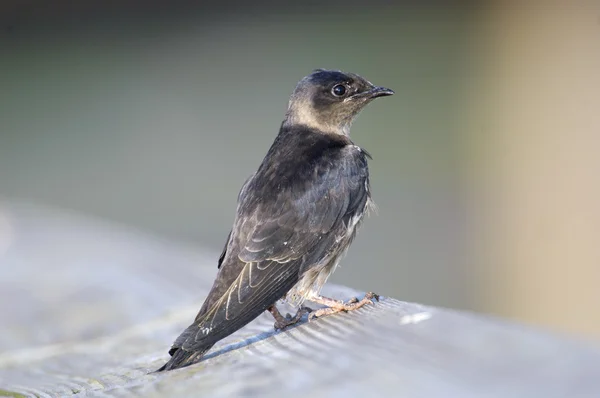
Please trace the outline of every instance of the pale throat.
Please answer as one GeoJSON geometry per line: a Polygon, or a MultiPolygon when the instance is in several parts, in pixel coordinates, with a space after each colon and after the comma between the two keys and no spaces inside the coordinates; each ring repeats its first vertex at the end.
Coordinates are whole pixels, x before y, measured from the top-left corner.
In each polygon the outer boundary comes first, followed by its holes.
{"type": "Polygon", "coordinates": [[[313,106],[307,101],[296,101],[290,103],[286,114],[286,118],[284,124],[289,126],[296,125],[304,125],[312,129],[323,131],[323,132],[349,136],[351,124],[351,121],[347,123],[334,123],[322,120],[324,118],[319,118],[318,112],[314,110],[313,106]]]}

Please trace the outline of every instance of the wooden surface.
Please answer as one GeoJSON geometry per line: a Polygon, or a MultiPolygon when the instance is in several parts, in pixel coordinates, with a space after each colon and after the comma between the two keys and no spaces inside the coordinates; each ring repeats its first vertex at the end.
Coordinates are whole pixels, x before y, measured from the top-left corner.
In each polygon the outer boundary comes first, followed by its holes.
{"type": "MultiPolygon", "coordinates": [[[[3,315],[0,339],[0,396],[141,396],[145,397],[234,396],[310,396],[344,397],[361,396],[429,397],[600,397],[600,349],[595,346],[492,318],[404,302],[385,297],[379,303],[351,313],[328,317],[281,332],[273,332],[273,320],[266,314],[226,340],[219,342],[202,363],[185,369],[159,374],[147,374],[166,362],[168,348],[180,331],[191,322],[216,272],[216,254],[147,236],[126,228],[34,206],[0,204],[0,309],[3,315]]],[[[360,292],[328,284],[324,293],[346,299],[360,292]]]]}

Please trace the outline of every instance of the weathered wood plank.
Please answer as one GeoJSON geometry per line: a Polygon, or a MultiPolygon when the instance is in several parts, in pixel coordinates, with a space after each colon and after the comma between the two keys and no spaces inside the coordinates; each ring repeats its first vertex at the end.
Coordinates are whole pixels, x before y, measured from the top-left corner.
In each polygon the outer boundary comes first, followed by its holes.
{"type": "MultiPolygon", "coordinates": [[[[600,348],[494,318],[404,302],[385,297],[379,303],[351,313],[328,317],[281,332],[273,331],[273,321],[267,313],[237,333],[217,344],[202,363],[182,370],[159,374],[147,374],[167,360],[166,351],[174,338],[191,321],[216,272],[215,253],[205,253],[97,221],[32,206],[0,205],[0,306],[3,326],[0,338],[0,394],[15,393],[34,396],[172,396],[309,395],[327,396],[472,397],[600,397],[600,348]]],[[[345,299],[358,293],[350,288],[328,285],[325,293],[345,299]]]]}

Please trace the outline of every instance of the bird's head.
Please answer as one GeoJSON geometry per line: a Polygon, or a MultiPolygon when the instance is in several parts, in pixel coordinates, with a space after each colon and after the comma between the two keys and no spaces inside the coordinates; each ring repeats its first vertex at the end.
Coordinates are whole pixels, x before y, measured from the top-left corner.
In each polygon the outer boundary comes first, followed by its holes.
{"type": "Polygon", "coordinates": [[[375,98],[391,95],[395,92],[388,88],[375,86],[367,80],[356,74],[338,71],[318,69],[301,80],[297,85],[290,99],[288,109],[284,123],[288,125],[304,125],[324,132],[348,135],[353,120],[364,107],[375,98]]]}

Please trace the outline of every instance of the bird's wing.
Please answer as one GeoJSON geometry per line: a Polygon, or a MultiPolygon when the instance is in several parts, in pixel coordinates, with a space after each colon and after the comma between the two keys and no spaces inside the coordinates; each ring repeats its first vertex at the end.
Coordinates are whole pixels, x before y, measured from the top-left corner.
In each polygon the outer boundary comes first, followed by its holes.
{"type": "Polygon", "coordinates": [[[225,257],[227,250],[228,245],[231,237],[231,233],[233,233],[230,231],[226,240],[225,245],[220,256],[219,257],[218,262],[218,266],[216,266],[220,269],[225,257]]]}
{"type": "Polygon", "coordinates": [[[203,350],[248,323],[285,294],[297,281],[302,264],[313,264],[324,258],[335,239],[346,232],[353,216],[363,210],[369,194],[366,157],[355,147],[347,147],[337,152],[344,152],[333,158],[324,156],[299,171],[297,178],[279,186],[274,196],[267,197],[260,194],[261,188],[251,180],[242,189],[236,220],[222,257],[220,273],[195,322],[179,336],[172,348],[172,353],[179,348],[189,352],[203,350]]]}
{"type": "Polygon", "coordinates": [[[285,189],[280,190],[274,200],[264,202],[260,201],[251,217],[237,221],[245,234],[238,256],[243,262],[250,263],[272,260],[278,263],[284,263],[307,256],[312,257],[315,247],[323,237],[331,232],[337,232],[340,226],[347,226],[350,218],[365,206],[368,196],[366,158],[350,151],[357,151],[356,147],[346,147],[349,154],[332,160],[326,157],[310,169],[311,178],[298,178],[285,189]]]}
{"type": "MultiPolygon", "coordinates": [[[[218,262],[218,266],[216,266],[220,269],[225,257],[229,243],[230,243],[232,231],[230,231],[227,238],[225,242],[225,245],[220,256],[219,257],[218,262]]],[[[242,186],[242,188],[239,193],[238,196],[238,203],[241,202],[244,195],[246,191],[248,184],[252,179],[254,177],[254,173],[252,175],[248,177],[242,186]]]]}

